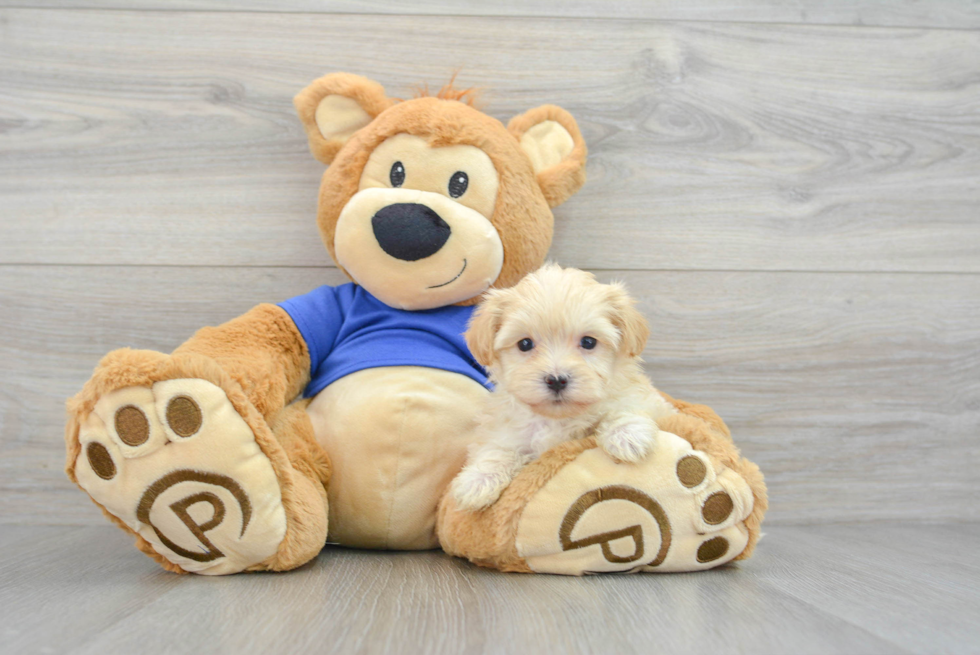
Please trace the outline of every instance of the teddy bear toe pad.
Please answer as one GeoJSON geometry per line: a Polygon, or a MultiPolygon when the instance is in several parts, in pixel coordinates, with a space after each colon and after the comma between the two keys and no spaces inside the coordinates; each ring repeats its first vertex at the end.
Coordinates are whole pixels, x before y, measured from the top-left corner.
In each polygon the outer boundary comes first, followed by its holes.
{"type": "Polygon", "coordinates": [[[185,570],[205,574],[225,574],[244,570],[275,554],[286,533],[286,518],[279,485],[271,463],[256,444],[253,433],[220,388],[201,379],[174,379],[155,383],[150,387],[127,387],[104,395],[80,428],[81,452],[74,471],[81,486],[97,502],[149,542],[158,553],[185,570]]]}
{"type": "Polygon", "coordinates": [[[643,571],[651,572],[690,571],[711,568],[736,558],[746,547],[749,536],[743,522],[753,509],[753,495],[743,478],[727,468],[719,470],[701,453],[694,451],[688,442],[673,434],[661,432],[652,452],[639,464],[618,463],[597,447],[586,450],[565,466],[527,502],[518,525],[516,551],[535,572],[581,575],[585,573],[643,571]]]}

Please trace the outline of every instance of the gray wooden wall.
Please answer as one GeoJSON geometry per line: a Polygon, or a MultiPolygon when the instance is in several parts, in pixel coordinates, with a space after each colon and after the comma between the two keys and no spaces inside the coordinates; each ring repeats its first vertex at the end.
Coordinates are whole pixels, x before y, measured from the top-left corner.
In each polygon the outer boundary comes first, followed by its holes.
{"type": "Polygon", "coordinates": [[[590,146],[589,183],[558,212],[554,259],[628,282],[654,326],[646,357],[656,385],[677,396],[710,404],[729,422],[744,451],[768,473],[774,524],[888,519],[976,521],[980,512],[980,114],[980,2],[730,0],[724,3],[575,0],[467,2],[249,0],[234,12],[215,0],[42,0],[0,0],[0,523],[101,524],[99,512],[62,475],[63,400],[81,386],[102,354],[121,345],[169,351],[201,325],[222,323],[260,301],[277,301],[342,278],[325,254],[313,222],[321,166],[311,158],[291,105],[291,95],[323,72],[352,71],[380,80],[393,95],[408,95],[420,82],[438,86],[458,68],[460,84],[484,86],[488,112],[503,119],[542,103],[558,103],[574,113],[590,146]]]}

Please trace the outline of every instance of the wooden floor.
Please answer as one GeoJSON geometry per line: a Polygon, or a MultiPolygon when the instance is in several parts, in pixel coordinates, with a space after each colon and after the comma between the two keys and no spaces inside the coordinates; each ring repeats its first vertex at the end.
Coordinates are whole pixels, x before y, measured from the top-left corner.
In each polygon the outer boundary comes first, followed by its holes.
{"type": "Polygon", "coordinates": [[[980,537],[980,327],[980,3],[973,0],[494,0],[240,0],[0,0],[0,652],[315,651],[468,652],[889,653],[980,652],[977,557],[980,537]],[[557,212],[553,259],[626,281],[655,330],[644,357],[655,384],[677,397],[710,404],[729,423],[741,448],[766,474],[772,504],[758,557],[740,568],[695,575],[575,580],[493,574],[437,554],[378,554],[331,550],[300,572],[211,580],[165,575],[131,547],[63,475],[63,400],[80,388],[103,353],[124,346],[170,351],[199,327],[224,322],[260,302],[276,302],[343,279],[322,248],[314,223],[321,166],[311,158],[290,98],[316,76],[341,69],[372,77],[401,98],[423,83],[438,87],[458,68],[458,83],[483,87],[487,113],[503,120],[542,103],[561,104],[577,118],[589,147],[588,184],[557,212]]]}
{"type": "Polygon", "coordinates": [[[980,653],[980,527],[975,524],[917,525],[880,523],[871,525],[779,526],[770,529],[756,559],[706,573],[574,578],[496,573],[438,553],[382,553],[329,549],[304,568],[287,574],[254,574],[217,578],[170,575],[130,547],[127,536],[111,527],[4,527],[0,542],[0,653],[407,653],[661,653],[704,654],[961,653],[980,653]]]}

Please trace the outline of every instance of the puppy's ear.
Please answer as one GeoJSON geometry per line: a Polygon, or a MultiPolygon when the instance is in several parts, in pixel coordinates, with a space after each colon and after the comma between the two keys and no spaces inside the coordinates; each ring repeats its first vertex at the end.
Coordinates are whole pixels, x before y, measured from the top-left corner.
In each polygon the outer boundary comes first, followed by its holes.
{"type": "Polygon", "coordinates": [[[585,165],[587,149],[575,120],[566,110],[554,105],[545,105],[533,109],[510,120],[508,130],[519,140],[521,148],[529,158],[541,189],[550,207],[557,207],[581,188],[585,181],[585,165]]]}
{"type": "Polygon", "coordinates": [[[620,332],[621,341],[620,350],[630,357],[636,357],[642,354],[650,332],[648,323],[644,316],[636,309],[635,302],[628,294],[623,286],[617,283],[610,285],[610,303],[613,308],[611,320],[620,332]]]}
{"type": "Polygon", "coordinates": [[[382,86],[373,80],[347,73],[333,73],[315,80],[294,98],[294,105],[307,133],[310,149],[315,158],[328,165],[353,133],[367,125],[379,114],[395,102],[387,97],[382,86]]]}
{"type": "Polygon", "coordinates": [[[481,365],[488,367],[492,365],[496,358],[494,345],[495,339],[503,320],[505,301],[505,293],[498,291],[490,291],[483,302],[479,305],[470,320],[465,337],[466,343],[474,357],[481,365]]]}

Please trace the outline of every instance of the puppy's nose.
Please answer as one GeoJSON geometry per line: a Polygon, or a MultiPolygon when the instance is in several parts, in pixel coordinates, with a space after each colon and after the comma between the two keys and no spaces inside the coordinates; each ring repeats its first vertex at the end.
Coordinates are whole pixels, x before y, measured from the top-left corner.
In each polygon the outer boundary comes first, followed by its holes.
{"type": "Polygon", "coordinates": [[[450,226],[433,210],[425,205],[414,203],[395,203],[381,209],[372,217],[372,227],[376,238],[383,251],[395,258],[406,261],[416,261],[430,256],[438,252],[449,239],[451,231],[450,226]]]}
{"type": "Polygon", "coordinates": [[[545,379],[545,383],[553,392],[558,393],[567,387],[568,379],[566,376],[558,376],[548,375],[545,379]]]}

